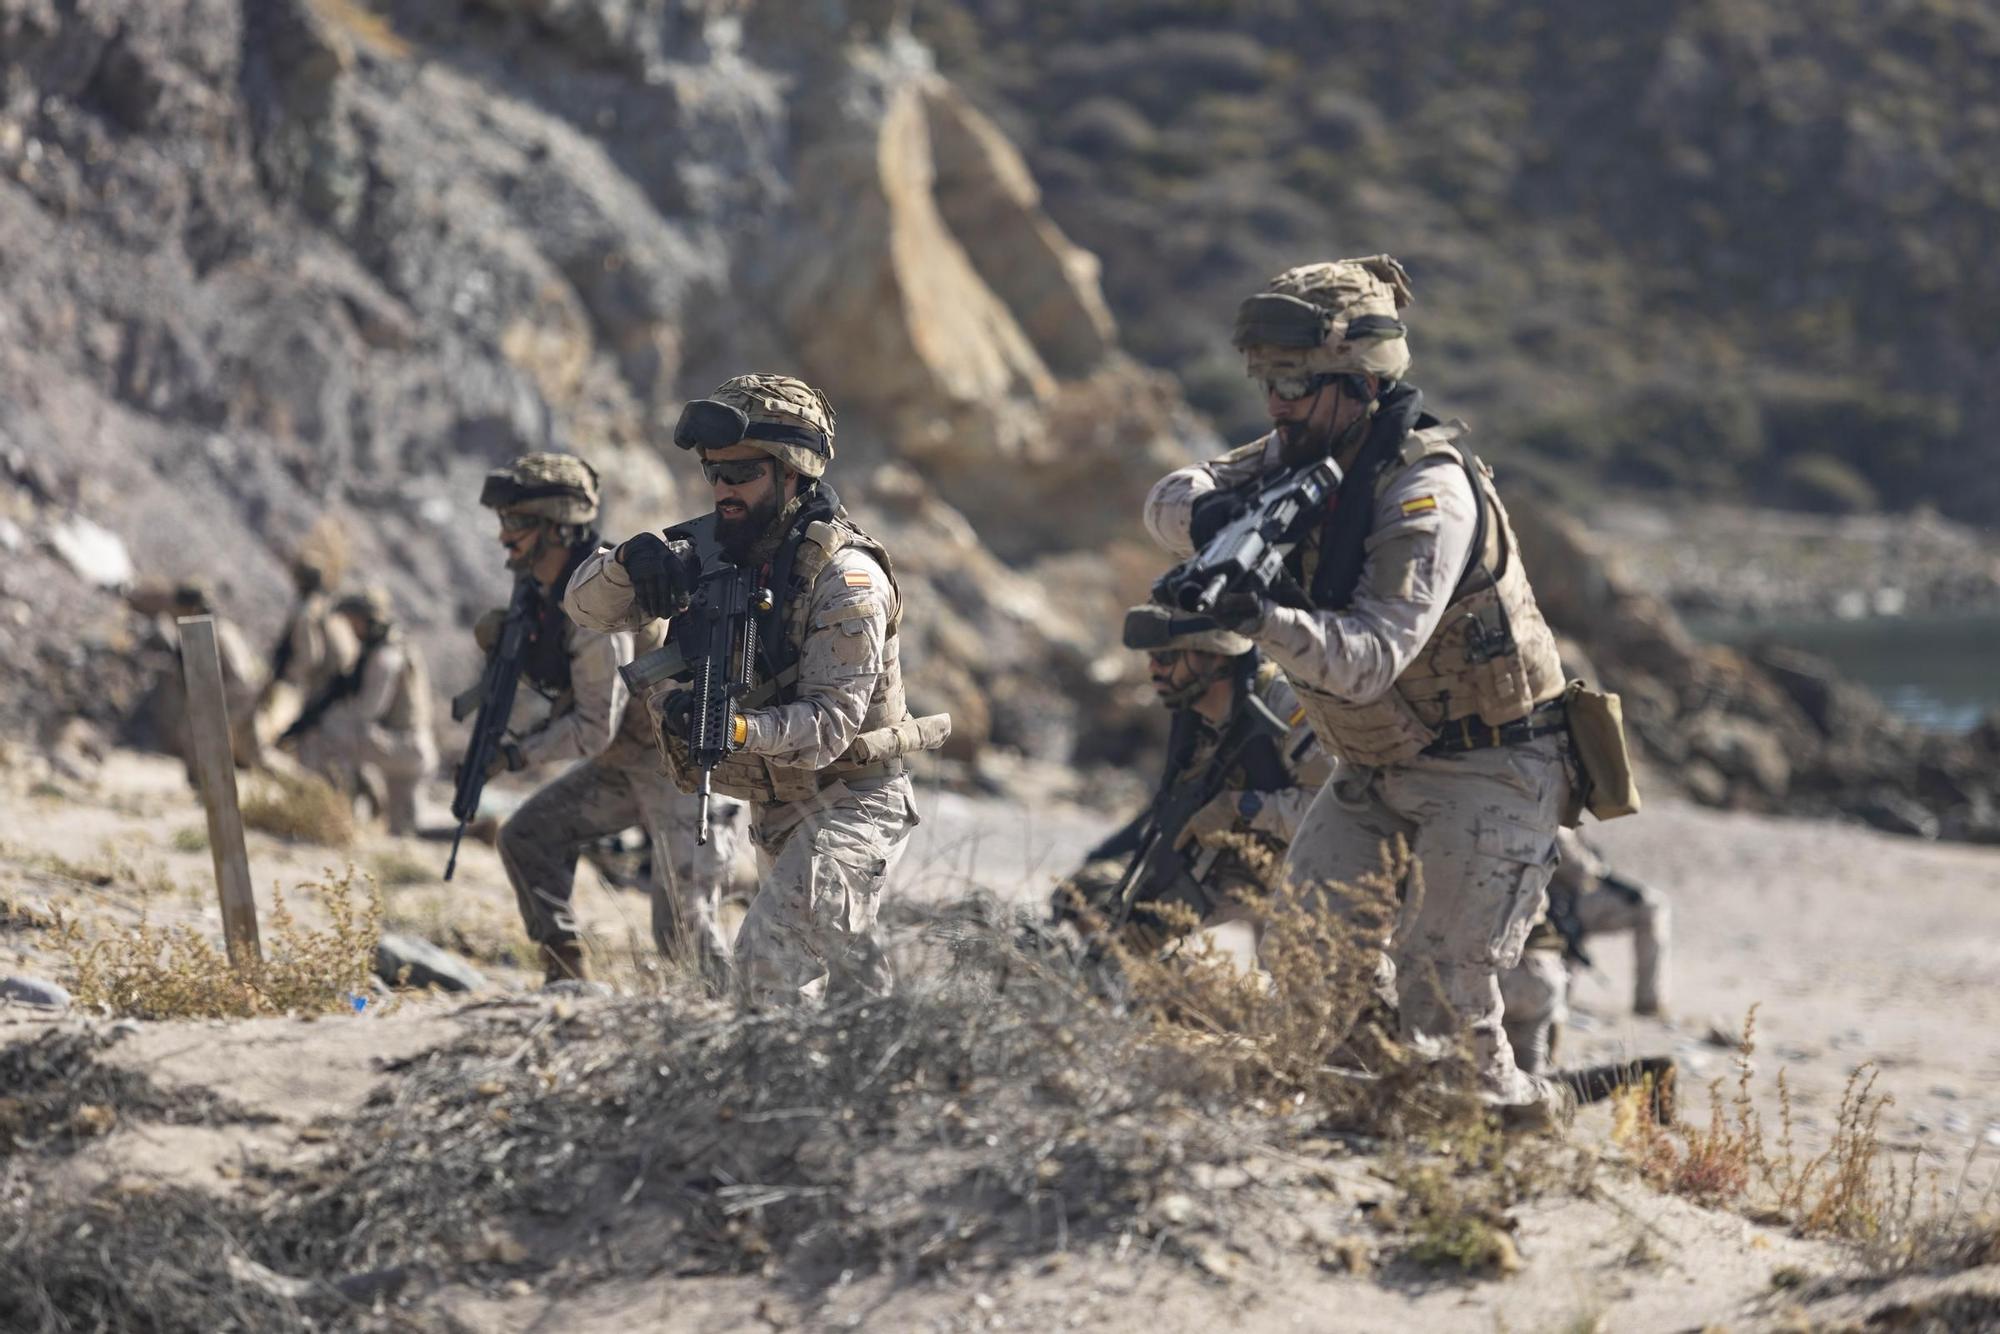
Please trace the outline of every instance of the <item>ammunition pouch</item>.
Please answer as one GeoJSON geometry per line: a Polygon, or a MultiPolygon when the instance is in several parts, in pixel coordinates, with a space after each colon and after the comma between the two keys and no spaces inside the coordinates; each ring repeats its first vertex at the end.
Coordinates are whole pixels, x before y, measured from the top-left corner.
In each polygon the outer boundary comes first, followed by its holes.
{"type": "Polygon", "coordinates": [[[1573,754],[1578,772],[1564,824],[1575,828],[1585,810],[1601,821],[1639,812],[1641,804],[1622,722],[1622,707],[1619,695],[1590,689],[1582,680],[1570,680],[1564,694],[1573,754]]]}

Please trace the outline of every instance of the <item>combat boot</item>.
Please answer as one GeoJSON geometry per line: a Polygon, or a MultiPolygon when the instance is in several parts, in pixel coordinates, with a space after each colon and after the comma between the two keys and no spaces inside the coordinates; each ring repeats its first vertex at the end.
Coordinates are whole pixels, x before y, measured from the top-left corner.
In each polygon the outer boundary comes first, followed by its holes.
{"type": "Polygon", "coordinates": [[[1556,1076],[1569,1090],[1580,1105],[1603,1101],[1623,1088],[1645,1086],[1649,1088],[1650,1111],[1660,1125],[1673,1125],[1676,1108],[1677,1065],[1671,1056],[1661,1056],[1561,1072],[1556,1076]]]}
{"type": "Polygon", "coordinates": [[[541,946],[541,956],[545,971],[543,984],[548,985],[570,981],[583,982],[589,979],[581,941],[574,939],[564,941],[545,943],[541,946]]]}

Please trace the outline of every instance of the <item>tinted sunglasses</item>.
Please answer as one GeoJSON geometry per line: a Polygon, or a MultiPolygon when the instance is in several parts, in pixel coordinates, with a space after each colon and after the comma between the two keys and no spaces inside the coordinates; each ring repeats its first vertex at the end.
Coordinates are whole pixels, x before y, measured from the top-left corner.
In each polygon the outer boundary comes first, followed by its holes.
{"type": "Polygon", "coordinates": [[[767,458],[716,460],[702,459],[701,466],[705,477],[711,486],[719,484],[734,487],[739,487],[761,479],[773,461],[767,458]]]}

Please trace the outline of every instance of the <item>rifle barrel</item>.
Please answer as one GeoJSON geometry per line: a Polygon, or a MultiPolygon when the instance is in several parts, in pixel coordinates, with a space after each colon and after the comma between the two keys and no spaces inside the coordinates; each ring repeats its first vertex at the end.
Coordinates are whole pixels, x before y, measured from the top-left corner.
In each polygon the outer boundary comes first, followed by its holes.
{"type": "Polygon", "coordinates": [[[455,865],[460,845],[466,826],[466,821],[460,820],[455,833],[447,865],[444,872],[443,879],[448,882],[452,880],[455,869],[455,865]]]}

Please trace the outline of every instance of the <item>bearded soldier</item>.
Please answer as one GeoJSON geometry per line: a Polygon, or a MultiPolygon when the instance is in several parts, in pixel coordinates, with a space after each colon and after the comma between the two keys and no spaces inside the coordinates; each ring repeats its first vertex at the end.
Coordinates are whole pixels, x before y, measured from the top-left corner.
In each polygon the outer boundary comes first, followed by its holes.
{"type": "Polygon", "coordinates": [[[1172,713],[1166,770],[1152,804],[1090,853],[1086,864],[1057,890],[1054,906],[1060,919],[1086,906],[1115,925],[1124,911],[1118,899],[1131,903],[1131,920],[1146,929],[1157,925],[1161,907],[1178,904],[1205,925],[1250,917],[1243,902],[1269,893],[1301,818],[1331,769],[1292,690],[1273,665],[1263,661],[1248,639],[1217,627],[1212,620],[1151,604],[1130,609],[1125,622],[1124,644],[1147,653],[1153,693],[1172,713]]]}
{"type": "MultiPolygon", "coordinates": [[[[652,931],[663,956],[697,965],[712,987],[726,979],[728,953],[717,912],[744,823],[739,803],[728,803],[714,814],[715,836],[697,847],[692,822],[692,805],[659,770],[650,722],[643,704],[634,705],[618,670],[635,656],[635,635],[625,630],[602,632],[576,625],[563,614],[560,598],[570,576],[598,546],[598,474],[581,458],[536,452],[487,474],[480,503],[496,512],[508,569],[529,585],[525,608],[530,621],[521,662],[521,680],[550,703],[546,715],[502,744],[492,763],[495,772],[565,761],[582,761],[537,791],[502,825],[498,846],[530,938],[540,946],[547,982],[587,978],[586,964],[570,908],[579,853],[598,838],[642,825],[653,843],[652,931]]],[[[497,642],[504,611],[483,617],[478,632],[483,648],[497,642]]],[[[642,630],[643,648],[657,647],[657,632],[642,630]]]]}
{"type": "Polygon", "coordinates": [[[1464,425],[1431,417],[1418,389],[1404,380],[1411,360],[1400,311],[1411,299],[1406,273],[1393,258],[1378,256],[1294,267],[1241,305],[1233,338],[1264,391],[1273,432],[1214,461],[1170,474],[1148,496],[1144,521],[1159,542],[1184,558],[1249,506],[1246,491],[1266,475],[1315,458],[1332,458],[1344,479],[1313,533],[1292,553],[1278,588],[1227,596],[1217,618],[1251,639],[1284,670],[1339,769],[1309,810],[1293,844],[1286,874],[1312,888],[1354,883],[1380,863],[1384,843],[1405,839],[1421,868],[1422,893],[1408,893],[1389,948],[1405,1032],[1468,1040],[1488,1099],[1517,1119],[1542,1122],[1567,1110],[1567,1096],[1555,1082],[1517,1069],[1503,1025],[1498,975],[1517,964],[1556,860],[1555,833],[1570,798],[1561,664],[1532,592],[1490,472],[1470,454],[1464,425]]]}
{"type": "MultiPolygon", "coordinates": [[[[834,413],[819,391],[787,375],[744,375],[687,405],[675,431],[675,444],[698,452],[714,498],[713,512],[660,534],[645,532],[589,557],[571,578],[564,607],[579,624],[599,631],[636,630],[668,617],[670,642],[685,646],[693,618],[678,618],[701,583],[713,587],[749,570],[770,598],[754,615],[756,653],[743,669],[749,687],[711,778],[714,790],[747,800],[764,873],[737,940],[738,975],[752,1004],[817,1003],[830,993],[884,994],[893,982],[876,926],[883,885],[918,820],[902,755],[942,744],[949,719],[908,717],[897,653],[902,604],[887,552],[856,526],[823,476],[833,455],[834,413]]],[[[695,703],[686,690],[655,695],[666,762],[684,791],[700,783],[689,745],[695,703]]]]}
{"type": "Polygon", "coordinates": [[[437,764],[428,676],[421,654],[395,623],[388,594],[378,587],[340,598],[333,608],[360,646],[354,666],[328,683],[308,703],[282,739],[300,741],[300,760],[324,775],[339,790],[350,796],[362,786],[368,770],[380,776],[384,795],[382,806],[391,835],[415,834],[418,785],[437,764]]]}

